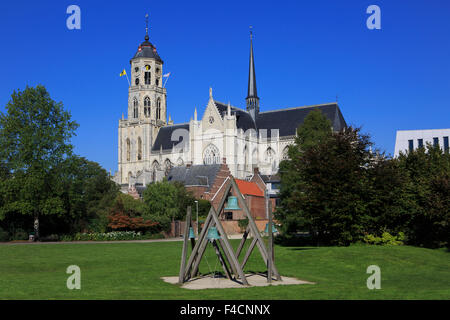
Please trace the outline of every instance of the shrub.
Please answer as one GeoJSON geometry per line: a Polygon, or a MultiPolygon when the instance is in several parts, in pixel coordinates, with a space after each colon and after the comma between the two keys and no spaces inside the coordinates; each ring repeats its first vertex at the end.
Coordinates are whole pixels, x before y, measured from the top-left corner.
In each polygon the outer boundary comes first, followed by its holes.
{"type": "Polygon", "coordinates": [[[42,236],[39,240],[43,242],[52,242],[57,241],[59,240],[59,236],[56,234],[51,234],[51,235],[43,237],[42,236]]]}
{"type": "Polygon", "coordinates": [[[129,240],[141,240],[146,238],[141,232],[129,231],[112,231],[114,232],[102,233],[77,233],[72,240],[77,241],[106,241],[129,240]]]}
{"type": "Polygon", "coordinates": [[[394,236],[387,232],[383,232],[382,236],[380,237],[375,236],[371,234],[368,234],[364,236],[364,242],[368,244],[379,245],[403,245],[405,240],[405,236],[403,232],[399,232],[397,236],[394,236]]]}
{"type": "Polygon", "coordinates": [[[246,229],[248,225],[249,221],[250,220],[246,217],[247,218],[241,219],[238,221],[238,225],[241,231],[241,232],[245,232],[246,229]]]}
{"type": "Polygon", "coordinates": [[[22,229],[16,229],[12,237],[12,240],[28,240],[29,236],[27,232],[22,229]]]}

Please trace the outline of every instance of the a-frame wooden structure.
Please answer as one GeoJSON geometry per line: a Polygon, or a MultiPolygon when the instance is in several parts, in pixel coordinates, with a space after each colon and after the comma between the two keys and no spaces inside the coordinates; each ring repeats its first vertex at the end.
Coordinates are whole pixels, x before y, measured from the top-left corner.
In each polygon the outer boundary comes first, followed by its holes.
{"type": "Polygon", "coordinates": [[[183,283],[197,276],[199,265],[205,252],[208,241],[207,237],[208,229],[215,226],[221,238],[218,242],[213,241],[212,243],[216,250],[216,253],[227,277],[232,280],[239,281],[244,285],[249,285],[243,270],[247,261],[256,245],[268,269],[267,275],[267,281],[272,282],[272,273],[278,281],[282,281],[274,262],[271,210],[269,206],[269,250],[267,249],[254,221],[250,211],[234,179],[231,175],[224,186],[224,192],[217,208],[212,206],[206,219],[202,231],[198,237],[198,241],[191,239],[192,251],[186,263],[187,250],[189,234],[189,228],[192,224],[190,208],[188,210],[186,220],[179,278],[179,283],[183,283]],[[231,189],[233,190],[238,199],[239,206],[244,210],[249,222],[246,230],[236,252],[235,253],[217,215],[223,208],[228,195],[231,189]],[[251,232],[253,239],[245,254],[243,262],[240,264],[238,259],[244,247],[244,245],[251,232]],[[225,255],[224,258],[218,248],[221,248],[225,255]]]}

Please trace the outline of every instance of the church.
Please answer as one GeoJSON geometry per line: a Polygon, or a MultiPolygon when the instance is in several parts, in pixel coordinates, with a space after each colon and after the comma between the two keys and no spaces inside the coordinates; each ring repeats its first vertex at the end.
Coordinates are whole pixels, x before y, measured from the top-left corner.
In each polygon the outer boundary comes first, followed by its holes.
{"type": "MultiPolygon", "coordinates": [[[[142,188],[155,181],[160,181],[176,168],[180,170],[193,167],[202,168],[207,171],[209,166],[226,165],[230,174],[239,179],[250,180],[256,171],[264,176],[269,177],[277,173],[280,161],[287,157],[288,146],[294,142],[297,128],[301,125],[309,112],[315,109],[321,110],[330,120],[336,132],[347,126],[336,102],[316,105],[264,111],[260,111],[260,98],[257,92],[256,72],[254,58],[252,33],[250,31],[250,46],[247,96],[242,99],[242,108],[214,100],[212,87],[209,91],[209,100],[203,111],[193,108],[193,116],[189,122],[175,124],[168,115],[167,104],[167,91],[163,84],[163,62],[154,45],[150,42],[147,27],[145,38],[130,61],[130,85],[128,91],[128,107],[127,118],[119,119],[118,132],[118,170],[112,179],[122,187],[124,192],[136,186],[142,188]]],[[[206,178],[201,175],[202,170],[198,170],[198,181],[206,178]]]]}

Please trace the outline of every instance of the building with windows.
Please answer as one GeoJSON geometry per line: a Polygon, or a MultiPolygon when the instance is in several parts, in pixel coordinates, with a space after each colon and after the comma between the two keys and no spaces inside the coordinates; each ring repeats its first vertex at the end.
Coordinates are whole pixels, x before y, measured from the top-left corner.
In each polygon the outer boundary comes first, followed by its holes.
{"type": "Polygon", "coordinates": [[[401,130],[397,131],[396,136],[395,149],[394,153],[394,157],[398,156],[400,152],[405,153],[416,149],[422,147],[426,147],[426,144],[429,143],[435,146],[437,145],[441,147],[445,152],[449,152],[449,145],[450,129],[432,129],[428,130],[401,130]]]}
{"type": "Polygon", "coordinates": [[[345,127],[346,123],[336,102],[316,105],[264,111],[260,110],[260,98],[257,93],[255,63],[254,59],[252,35],[250,35],[250,53],[247,95],[241,108],[214,100],[212,88],[209,89],[209,100],[201,115],[193,108],[193,116],[189,122],[176,124],[168,117],[167,91],[163,84],[163,62],[154,45],[150,42],[147,28],[145,38],[130,61],[131,73],[131,84],[128,90],[128,116],[119,120],[118,137],[118,170],[114,176],[114,181],[121,185],[124,191],[133,185],[138,189],[149,183],[162,180],[173,167],[221,165],[225,163],[234,177],[249,180],[252,176],[256,167],[263,176],[271,176],[277,173],[279,162],[287,157],[287,146],[294,142],[296,131],[310,111],[320,109],[331,121],[333,130],[338,131],[345,127]]]}

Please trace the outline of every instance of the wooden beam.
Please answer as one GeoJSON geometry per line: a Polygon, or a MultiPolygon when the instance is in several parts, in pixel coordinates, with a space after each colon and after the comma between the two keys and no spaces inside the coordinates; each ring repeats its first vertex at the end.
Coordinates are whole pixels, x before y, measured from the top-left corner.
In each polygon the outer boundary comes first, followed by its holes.
{"type": "MultiPolygon", "coordinates": [[[[199,265],[202,259],[207,246],[209,240],[208,240],[206,236],[202,239],[202,242],[197,252],[197,256],[196,256],[192,265],[191,276],[191,278],[195,277],[197,275],[198,271],[199,265]]],[[[208,225],[208,228],[214,225],[211,217],[210,222],[208,225]]]]}
{"type": "Polygon", "coordinates": [[[212,216],[214,220],[216,225],[225,245],[225,250],[228,250],[228,254],[231,258],[230,264],[234,264],[235,269],[236,269],[239,276],[244,285],[249,285],[240,265],[238,260],[237,260],[232,247],[229,242],[225,232],[217,216],[216,212],[213,207],[212,214],[212,216]]]}
{"type": "MultiPolygon", "coordinates": [[[[202,242],[206,236],[206,232],[208,228],[209,223],[211,222],[212,218],[210,214],[209,213],[205,221],[204,227],[198,238],[198,240],[195,245],[188,260],[185,271],[185,278],[188,275],[192,267],[192,265],[198,253],[198,251],[202,243],[202,242]]],[[[211,210],[210,208],[210,212],[211,214],[211,210]]]]}
{"type": "Polygon", "coordinates": [[[231,274],[229,270],[221,253],[217,243],[215,239],[214,241],[213,239],[212,244],[216,252],[216,254],[224,270],[227,277],[227,278],[231,280],[232,278],[231,274]]]}
{"type": "Polygon", "coordinates": [[[249,234],[249,229],[250,231],[248,224],[247,227],[245,231],[238,247],[236,251],[236,258],[239,259],[239,256],[241,252],[249,234]]]}
{"type": "Polygon", "coordinates": [[[270,283],[272,282],[272,275],[273,255],[273,242],[272,221],[272,213],[271,211],[272,209],[270,201],[268,201],[268,219],[269,217],[268,228],[269,237],[268,250],[269,258],[267,263],[268,265],[268,271],[267,282],[270,283]]]}
{"type": "Polygon", "coordinates": [[[183,244],[181,260],[179,276],[179,282],[180,284],[184,283],[185,276],[184,278],[186,263],[187,248],[188,244],[189,230],[191,219],[191,208],[190,205],[187,209],[186,219],[185,226],[185,230],[183,238],[183,244]]]}
{"type": "Polygon", "coordinates": [[[253,238],[253,240],[250,245],[246,253],[243,261],[241,265],[241,268],[244,269],[245,265],[247,262],[257,242],[257,239],[255,238],[253,238]]]}
{"type": "MultiPolygon", "coordinates": [[[[266,247],[254,221],[250,211],[246,203],[243,198],[242,194],[239,189],[235,180],[232,176],[230,180],[233,187],[233,189],[238,195],[238,199],[239,203],[243,208],[249,220],[250,229],[254,237],[257,238],[257,244],[263,258],[267,265],[268,259],[268,255],[266,247]]],[[[277,277],[281,279],[276,268],[273,263],[273,272],[277,277]]]]}

